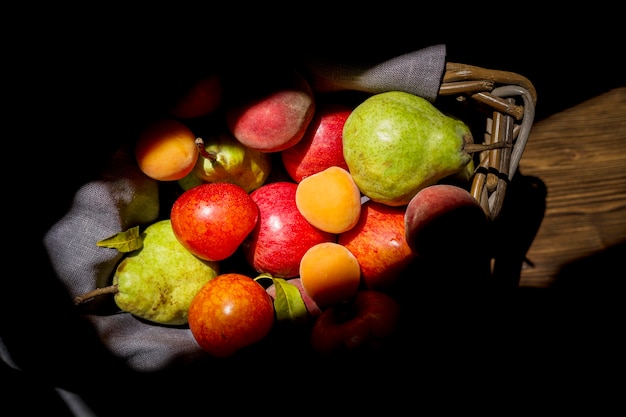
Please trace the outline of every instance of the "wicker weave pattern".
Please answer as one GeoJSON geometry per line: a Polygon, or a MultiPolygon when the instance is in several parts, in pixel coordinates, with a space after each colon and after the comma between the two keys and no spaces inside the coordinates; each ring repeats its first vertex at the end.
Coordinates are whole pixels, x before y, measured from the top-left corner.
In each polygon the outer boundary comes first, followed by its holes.
{"type": "Polygon", "coordinates": [[[484,135],[484,143],[489,144],[502,142],[508,146],[481,152],[478,163],[473,174],[471,192],[480,203],[486,214],[493,220],[497,218],[502,207],[507,185],[515,173],[527,142],[534,118],[536,101],[536,92],[534,86],[527,78],[515,73],[504,71],[487,69],[464,64],[447,63],[439,93],[442,96],[457,96],[457,100],[471,100],[490,109],[493,113],[487,118],[484,135]]]}

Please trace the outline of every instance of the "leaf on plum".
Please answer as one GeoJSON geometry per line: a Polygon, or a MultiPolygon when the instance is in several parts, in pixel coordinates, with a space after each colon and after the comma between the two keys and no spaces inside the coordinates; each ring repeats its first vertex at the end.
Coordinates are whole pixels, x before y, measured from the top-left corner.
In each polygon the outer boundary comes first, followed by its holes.
{"type": "Polygon", "coordinates": [[[274,300],[274,304],[277,320],[277,321],[282,322],[287,321],[293,323],[298,323],[306,321],[308,318],[308,312],[306,306],[299,289],[294,285],[282,278],[274,278],[273,281],[275,287],[276,293],[274,300]]]}
{"type": "Polygon", "coordinates": [[[97,247],[104,247],[117,249],[120,252],[125,253],[134,251],[141,248],[143,244],[143,239],[139,232],[139,226],[135,226],[125,231],[117,233],[96,243],[97,247]]]}

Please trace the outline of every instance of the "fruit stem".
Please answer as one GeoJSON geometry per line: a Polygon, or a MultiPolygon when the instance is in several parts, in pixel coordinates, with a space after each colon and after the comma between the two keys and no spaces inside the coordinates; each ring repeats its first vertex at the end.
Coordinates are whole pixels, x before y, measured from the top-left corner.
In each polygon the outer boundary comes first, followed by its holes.
{"type": "Polygon", "coordinates": [[[463,150],[468,153],[480,152],[488,150],[504,148],[510,146],[504,142],[497,142],[495,143],[486,144],[482,143],[478,144],[474,143],[465,143],[463,150]]]}
{"type": "Polygon", "coordinates": [[[94,297],[106,294],[114,294],[118,292],[118,288],[117,283],[109,286],[105,287],[98,288],[94,290],[75,297],[73,301],[75,305],[79,305],[87,302],[92,300],[94,297]]]}
{"type": "Polygon", "coordinates": [[[206,151],[203,139],[199,137],[195,139],[195,143],[198,149],[201,156],[214,162],[217,158],[217,153],[213,151],[206,151]]]}

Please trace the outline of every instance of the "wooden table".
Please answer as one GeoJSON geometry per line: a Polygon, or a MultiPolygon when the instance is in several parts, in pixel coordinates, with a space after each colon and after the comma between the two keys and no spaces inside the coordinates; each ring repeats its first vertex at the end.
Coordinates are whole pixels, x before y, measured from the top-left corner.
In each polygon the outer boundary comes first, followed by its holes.
{"type": "Polygon", "coordinates": [[[547,288],[572,284],[572,280],[604,280],[607,274],[612,274],[619,278],[621,266],[626,257],[626,87],[618,87],[540,121],[535,122],[518,169],[523,175],[537,178],[546,186],[545,211],[535,237],[526,255],[528,261],[523,264],[519,283],[521,287],[547,288]]]}

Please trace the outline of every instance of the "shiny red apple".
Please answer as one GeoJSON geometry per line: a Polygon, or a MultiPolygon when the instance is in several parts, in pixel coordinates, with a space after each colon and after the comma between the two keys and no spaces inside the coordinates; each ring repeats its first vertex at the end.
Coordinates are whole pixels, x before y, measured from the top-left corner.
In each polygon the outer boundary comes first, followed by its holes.
{"type": "Polygon", "coordinates": [[[170,213],[170,217],[174,234],[184,247],[201,259],[213,261],[221,261],[232,255],[255,227],[259,218],[259,209],[248,193],[241,186],[224,182],[202,184],[184,192],[174,201],[170,213]]]}
{"type": "Polygon", "coordinates": [[[336,102],[320,102],[313,118],[309,124],[303,138],[293,146],[281,152],[281,157],[286,171],[294,181],[300,182],[303,178],[321,171],[331,166],[338,166],[348,170],[343,154],[342,133],[345,121],[352,111],[352,107],[336,102]]]}
{"type": "Polygon", "coordinates": [[[391,206],[371,200],[367,200],[362,204],[361,215],[356,225],[350,230],[339,235],[338,242],[348,248],[357,258],[361,267],[362,281],[366,288],[380,290],[388,289],[400,279],[401,274],[415,258],[415,254],[406,242],[404,220],[405,210],[403,206],[391,206]]]}
{"type": "Polygon", "coordinates": [[[218,358],[226,358],[231,356],[241,349],[259,342],[267,336],[273,327],[275,319],[273,300],[262,286],[253,279],[245,275],[237,273],[224,273],[207,282],[192,299],[188,312],[188,321],[191,332],[197,342],[203,350],[218,358]]]}
{"type": "Polygon", "coordinates": [[[375,351],[383,347],[388,340],[395,334],[400,320],[400,305],[395,298],[384,292],[372,290],[359,290],[354,298],[345,303],[333,305],[322,311],[314,323],[311,332],[310,339],[313,350],[321,355],[333,355],[363,351],[375,351]]]}
{"type": "Polygon", "coordinates": [[[313,226],[305,219],[297,208],[295,199],[297,184],[289,181],[280,181],[265,184],[253,191],[250,196],[259,208],[259,219],[255,227],[241,245],[246,260],[250,266],[260,273],[268,273],[275,277],[286,278],[292,278],[298,276],[300,261],[305,252],[314,245],[322,242],[335,241],[337,235],[319,230],[313,226]]]}

